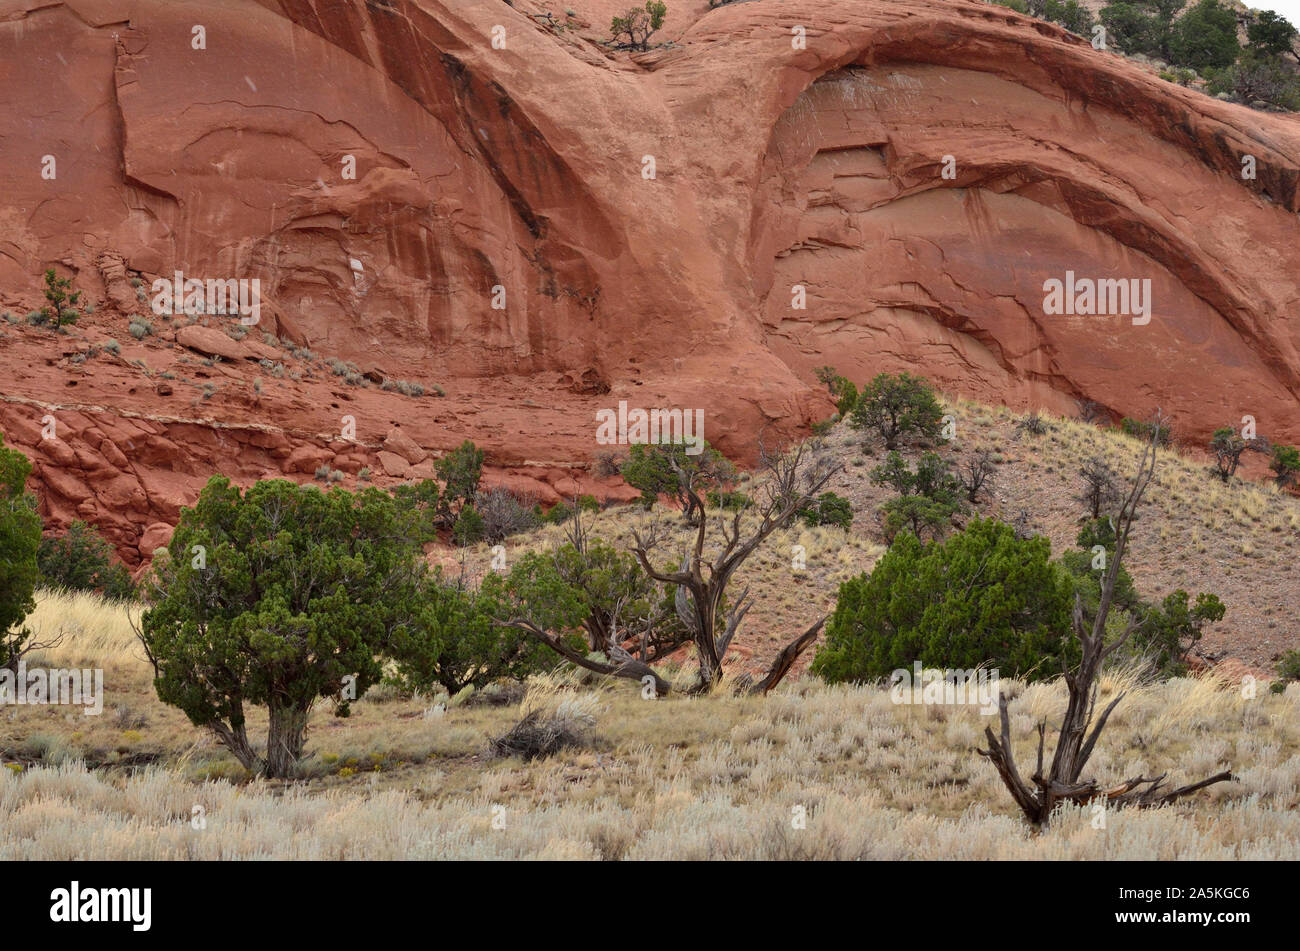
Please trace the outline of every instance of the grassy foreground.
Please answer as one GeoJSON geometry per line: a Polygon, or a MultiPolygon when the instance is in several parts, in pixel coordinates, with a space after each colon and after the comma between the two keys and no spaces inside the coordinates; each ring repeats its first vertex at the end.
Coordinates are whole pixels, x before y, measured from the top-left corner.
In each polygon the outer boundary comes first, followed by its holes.
{"type": "MultiPolygon", "coordinates": [[[[1201,678],[1138,686],[1121,670],[1104,678],[1102,700],[1123,688],[1131,691],[1112,717],[1089,771],[1106,780],[1168,772],[1176,785],[1231,766],[1241,781],[1213,786],[1167,809],[1096,814],[1089,808],[1066,808],[1043,835],[1029,832],[991,766],[973,752],[991,718],[971,707],[895,705],[884,689],[829,687],[807,678],[788,683],[766,700],[728,695],[643,701],[633,684],[594,682],[567,673],[532,679],[522,693],[452,703],[373,690],[342,720],[325,705],[314,712],[301,782],[247,782],[233,759],[153,695],[149,667],[134,642],[126,609],[87,596],[46,594],[31,619],[38,641],[63,631],[64,640],[37,660],[47,665],[103,665],[109,701],[99,718],[56,707],[8,708],[0,732],[0,860],[250,858],[351,859],[527,858],[578,859],[1280,859],[1300,857],[1300,684],[1281,695],[1201,678]],[[531,709],[561,712],[590,725],[588,745],[542,760],[492,759],[487,744],[531,709]]],[[[1059,718],[1066,696],[1061,684],[1003,684],[1014,696],[1013,729],[1019,757],[1031,759],[1036,721],[1059,718]]]]}

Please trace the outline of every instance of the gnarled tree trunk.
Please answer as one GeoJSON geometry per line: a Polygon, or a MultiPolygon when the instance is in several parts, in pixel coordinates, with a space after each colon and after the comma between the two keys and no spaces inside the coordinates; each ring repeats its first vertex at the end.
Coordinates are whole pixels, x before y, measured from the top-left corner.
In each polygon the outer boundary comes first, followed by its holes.
{"type": "Polygon", "coordinates": [[[1094,722],[1094,714],[1098,690],[1097,681],[1104,663],[1144,622],[1132,621],[1123,635],[1107,647],[1104,643],[1105,629],[1122,560],[1139,503],[1153,475],[1161,421],[1158,415],[1150,444],[1145,447],[1139,470],[1118,515],[1116,549],[1103,581],[1097,616],[1088,625],[1080,598],[1076,596],[1072,627],[1081,644],[1081,659],[1076,669],[1064,671],[1069,700],[1050,767],[1044,774],[1045,723],[1039,723],[1036,767],[1028,783],[1019,775],[1012,750],[1008,702],[1004,695],[999,697],[1000,736],[986,726],[987,749],[976,751],[990,760],[1028,821],[1038,826],[1046,825],[1057,805],[1063,801],[1079,803],[1101,800],[1107,804],[1149,806],[1166,804],[1206,786],[1234,778],[1230,771],[1169,791],[1163,791],[1165,775],[1132,778],[1105,790],[1096,781],[1079,779],[1112,712],[1124,697],[1122,693],[1111,701],[1094,722]]]}
{"type": "Polygon", "coordinates": [[[269,778],[286,778],[292,776],[303,751],[305,729],[310,711],[273,703],[269,707],[269,720],[266,762],[264,775],[269,778]]]}

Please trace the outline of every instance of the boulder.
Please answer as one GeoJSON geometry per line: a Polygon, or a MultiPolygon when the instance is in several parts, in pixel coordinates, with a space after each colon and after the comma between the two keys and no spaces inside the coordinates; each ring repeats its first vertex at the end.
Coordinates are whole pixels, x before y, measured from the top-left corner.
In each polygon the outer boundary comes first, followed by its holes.
{"type": "Polygon", "coordinates": [[[386,436],[383,445],[385,450],[400,456],[412,465],[418,464],[429,457],[429,452],[421,447],[398,427],[393,427],[386,436]]]}

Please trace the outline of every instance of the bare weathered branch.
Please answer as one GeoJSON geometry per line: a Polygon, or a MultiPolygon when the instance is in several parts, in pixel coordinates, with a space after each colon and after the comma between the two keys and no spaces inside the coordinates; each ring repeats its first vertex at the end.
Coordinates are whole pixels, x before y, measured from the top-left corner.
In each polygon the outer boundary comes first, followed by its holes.
{"type": "Polygon", "coordinates": [[[800,656],[815,640],[828,616],[823,616],[792,642],[782,649],[764,677],[750,688],[751,693],[766,694],[776,687],[786,675],[800,656]]]}
{"type": "Polygon", "coordinates": [[[671,692],[672,685],[646,664],[632,657],[624,651],[623,657],[618,663],[610,664],[596,661],[573,649],[561,639],[524,618],[517,618],[510,621],[497,623],[523,631],[541,642],[569,661],[585,669],[601,674],[635,680],[641,683],[647,676],[653,679],[657,695],[662,696],[671,692]]]}
{"type": "Polygon", "coordinates": [[[1079,665],[1063,674],[1069,697],[1049,771],[1042,774],[1046,724],[1040,722],[1037,767],[1031,780],[1036,790],[1022,780],[1016,768],[1011,742],[1007,697],[999,696],[1001,737],[995,737],[990,727],[985,730],[987,749],[976,751],[991,761],[1017,804],[1031,824],[1046,825],[1060,801],[1080,803],[1101,800],[1113,805],[1146,807],[1164,804],[1214,783],[1234,779],[1230,770],[1166,793],[1162,791],[1166,774],[1151,778],[1135,777],[1105,791],[1094,781],[1079,779],[1109,718],[1125,695],[1115,696],[1095,720],[1098,680],[1104,661],[1144,623],[1144,618],[1131,621],[1123,634],[1108,646],[1104,643],[1107,620],[1112,606],[1121,564],[1141,500],[1154,475],[1160,435],[1164,421],[1157,412],[1150,441],[1144,447],[1138,469],[1123,500],[1116,521],[1116,548],[1102,583],[1097,615],[1088,623],[1081,599],[1076,597],[1071,626],[1081,646],[1079,665]]]}

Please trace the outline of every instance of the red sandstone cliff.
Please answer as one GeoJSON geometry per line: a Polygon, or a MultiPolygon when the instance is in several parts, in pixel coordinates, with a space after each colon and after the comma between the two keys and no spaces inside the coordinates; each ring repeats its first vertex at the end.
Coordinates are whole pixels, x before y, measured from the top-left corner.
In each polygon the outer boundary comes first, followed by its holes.
{"type": "Polygon", "coordinates": [[[1192,437],[1249,413],[1272,437],[1300,442],[1300,193],[1300,118],[1253,112],[1167,83],[1050,25],[967,0],[762,0],[709,10],[704,1],[671,4],[664,47],[645,54],[609,53],[594,42],[623,3],[390,0],[5,0],[0,3],[0,162],[7,187],[0,195],[0,307],[20,317],[40,302],[40,272],[54,265],[98,304],[67,337],[19,324],[0,327],[0,431],[32,456],[45,516],[56,524],[78,516],[96,521],[134,564],[214,470],[240,478],[371,468],[378,482],[429,473],[429,457],[471,437],[487,449],[495,480],[550,498],[594,487],[595,410],[618,405],[704,408],[706,438],[737,457],[751,454],[759,431],[789,438],[830,409],[811,371],[826,363],[855,378],[906,367],[972,398],[1064,412],[1086,396],[1118,414],[1141,416],[1159,405],[1192,437]],[[262,319],[243,340],[153,317],[154,335],[132,340],[128,318],[149,313],[149,285],[179,269],[188,277],[260,279],[262,319]],[[1152,320],[1043,314],[1044,279],[1078,276],[1151,280],[1152,320]],[[441,383],[447,396],[414,399],[379,388],[381,379],[441,383]],[[376,382],[350,387],[322,359],[351,360],[376,382]],[[314,361],[262,340],[265,332],[312,349],[314,361]],[[83,355],[112,336],[122,351],[83,355]],[[53,416],[57,439],[42,439],[43,417],[53,416]],[[1256,178],[1242,179],[1243,156],[1253,156],[1256,178]]]}

